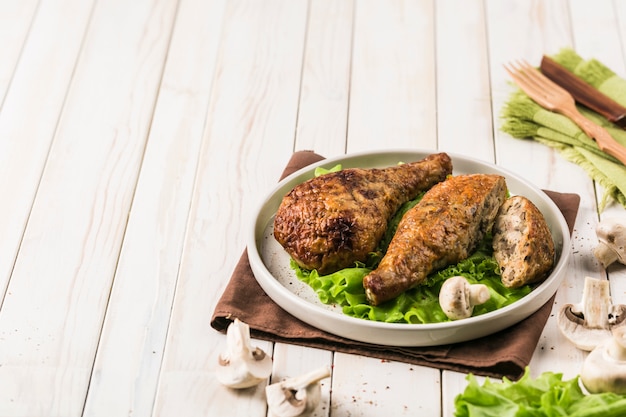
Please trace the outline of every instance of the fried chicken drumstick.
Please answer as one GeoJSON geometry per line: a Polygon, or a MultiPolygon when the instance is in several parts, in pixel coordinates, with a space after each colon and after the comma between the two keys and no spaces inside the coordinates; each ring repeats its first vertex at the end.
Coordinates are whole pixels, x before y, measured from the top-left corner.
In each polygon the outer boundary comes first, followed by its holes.
{"type": "Polygon", "coordinates": [[[315,269],[323,275],[354,265],[356,261],[364,262],[370,252],[374,251],[386,230],[388,222],[401,205],[443,180],[452,173],[452,161],[445,152],[427,156],[422,160],[381,169],[346,169],[317,177],[298,185],[283,198],[274,220],[274,237],[300,266],[310,270],[315,269]]]}
{"type": "Polygon", "coordinates": [[[507,188],[504,177],[490,174],[471,174],[451,177],[431,188],[423,197],[420,202],[406,213],[402,219],[384,257],[377,268],[364,278],[363,283],[368,301],[374,306],[400,295],[403,292],[424,282],[428,274],[465,259],[474,251],[487,232],[492,229],[498,210],[506,198],[507,188]]]}

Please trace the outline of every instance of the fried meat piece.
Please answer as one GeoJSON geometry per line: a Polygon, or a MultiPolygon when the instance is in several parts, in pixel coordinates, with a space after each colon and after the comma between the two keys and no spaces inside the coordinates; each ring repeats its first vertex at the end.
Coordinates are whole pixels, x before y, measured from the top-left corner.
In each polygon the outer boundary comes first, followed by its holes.
{"type": "Polygon", "coordinates": [[[354,265],[356,261],[364,262],[370,252],[374,251],[386,230],[388,222],[400,206],[447,177],[452,171],[452,161],[445,152],[427,156],[424,160],[381,169],[346,169],[316,177],[298,185],[283,198],[274,221],[274,237],[300,266],[309,270],[317,269],[320,274],[327,274],[354,265]]]}
{"type": "Polygon", "coordinates": [[[365,277],[363,283],[369,304],[377,305],[396,297],[405,291],[422,283],[430,273],[467,258],[476,248],[486,233],[490,232],[499,209],[506,197],[507,187],[503,176],[489,174],[470,174],[451,177],[429,190],[418,204],[407,212],[402,219],[385,255],[377,268],[365,277]]]}

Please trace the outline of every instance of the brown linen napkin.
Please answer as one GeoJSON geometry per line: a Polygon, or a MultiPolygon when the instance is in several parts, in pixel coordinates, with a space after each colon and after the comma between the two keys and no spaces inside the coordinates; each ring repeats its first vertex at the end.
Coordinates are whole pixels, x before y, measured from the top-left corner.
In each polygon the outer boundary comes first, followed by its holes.
{"type": "MultiPolygon", "coordinates": [[[[344,338],[315,328],[290,315],[271,300],[258,284],[250,268],[245,250],[234,271],[229,283],[217,304],[210,325],[223,333],[236,317],[249,325],[252,337],[275,342],[281,342],[408,363],[498,378],[505,376],[513,380],[519,379],[529,363],[552,308],[554,297],[536,312],[522,322],[494,334],[468,342],[430,347],[399,347],[375,345],[344,338]]],[[[580,200],[578,195],[546,191],[561,210],[572,232],[580,200]]],[[[293,155],[283,173],[281,179],[301,168],[325,158],[310,151],[299,151],[293,155]]]]}

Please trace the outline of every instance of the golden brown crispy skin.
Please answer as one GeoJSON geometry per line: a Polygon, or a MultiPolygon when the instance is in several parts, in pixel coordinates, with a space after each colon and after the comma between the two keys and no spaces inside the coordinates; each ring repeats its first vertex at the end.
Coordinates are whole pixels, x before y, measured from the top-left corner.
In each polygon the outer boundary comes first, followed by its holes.
{"type": "Polygon", "coordinates": [[[430,155],[422,160],[382,169],[346,169],[314,178],[297,186],[283,198],[274,220],[274,237],[300,266],[307,269],[317,269],[320,274],[328,274],[343,268],[353,266],[356,261],[365,261],[369,253],[375,250],[385,231],[389,220],[400,206],[444,179],[452,173],[452,161],[446,153],[430,155]]]}
{"type": "Polygon", "coordinates": [[[546,278],[553,266],[555,257],[555,248],[551,233],[543,215],[540,211],[528,198],[521,196],[515,196],[506,200],[502,206],[494,224],[493,233],[493,241],[494,257],[500,266],[502,282],[508,288],[518,288],[524,285],[539,282],[546,278]]]}
{"type": "Polygon", "coordinates": [[[406,213],[402,219],[385,255],[377,268],[364,278],[363,284],[370,304],[376,305],[396,297],[405,291],[422,283],[430,273],[467,258],[476,248],[486,233],[490,231],[499,209],[506,197],[507,187],[504,177],[498,175],[478,174],[453,176],[429,190],[418,204],[406,213]]]}

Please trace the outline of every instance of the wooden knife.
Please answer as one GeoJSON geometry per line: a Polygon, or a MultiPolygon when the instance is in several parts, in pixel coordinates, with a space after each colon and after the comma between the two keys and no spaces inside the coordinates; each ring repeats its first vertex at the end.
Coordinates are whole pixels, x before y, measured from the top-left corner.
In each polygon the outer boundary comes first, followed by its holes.
{"type": "Polygon", "coordinates": [[[554,82],[569,92],[577,102],[600,114],[605,117],[610,121],[623,128],[626,129],[626,108],[605,95],[552,59],[544,55],[540,65],[541,72],[554,82]]]}

